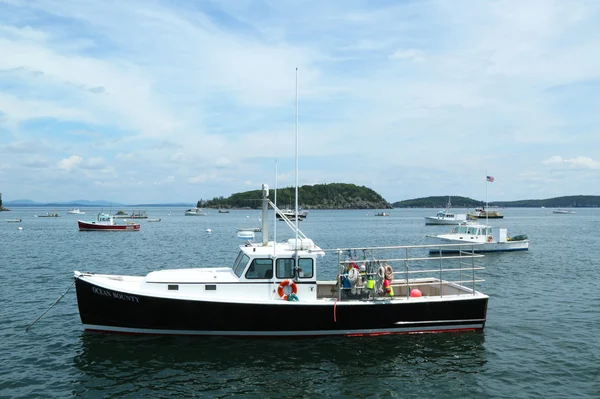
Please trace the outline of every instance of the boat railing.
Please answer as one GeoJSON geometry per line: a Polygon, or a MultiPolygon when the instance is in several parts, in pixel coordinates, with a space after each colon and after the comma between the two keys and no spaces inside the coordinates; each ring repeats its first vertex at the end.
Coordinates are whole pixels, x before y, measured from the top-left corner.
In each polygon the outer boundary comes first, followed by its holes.
{"type": "Polygon", "coordinates": [[[439,297],[444,296],[445,292],[444,288],[452,287],[455,294],[477,294],[476,285],[485,281],[477,277],[476,272],[484,269],[481,261],[484,256],[475,252],[475,248],[480,244],[442,244],[428,245],[396,246],[357,248],[340,248],[324,250],[326,252],[336,252],[338,256],[338,275],[337,279],[339,299],[349,298],[349,289],[353,292],[360,291],[359,298],[364,299],[375,299],[385,297],[381,292],[383,280],[389,280],[390,285],[403,290],[408,299],[411,294],[411,287],[426,286],[439,287],[439,297]],[[362,282],[348,284],[350,269],[359,267],[359,279],[354,271],[353,280],[362,282]],[[455,253],[450,255],[444,253],[440,250],[447,247],[458,247],[455,253]],[[386,273],[390,273],[390,267],[392,275],[390,280],[386,273]],[[368,280],[374,280],[369,288],[368,280]],[[424,257],[423,253],[428,251],[429,255],[424,257]]]}

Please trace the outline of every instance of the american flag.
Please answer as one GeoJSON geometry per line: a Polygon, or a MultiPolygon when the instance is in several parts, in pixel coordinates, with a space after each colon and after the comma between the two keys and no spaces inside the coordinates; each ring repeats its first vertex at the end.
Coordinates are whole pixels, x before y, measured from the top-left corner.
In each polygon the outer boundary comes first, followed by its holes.
{"type": "Polygon", "coordinates": [[[486,176],[486,181],[490,182],[494,182],[494,177],[492,176],[486,176]]]}

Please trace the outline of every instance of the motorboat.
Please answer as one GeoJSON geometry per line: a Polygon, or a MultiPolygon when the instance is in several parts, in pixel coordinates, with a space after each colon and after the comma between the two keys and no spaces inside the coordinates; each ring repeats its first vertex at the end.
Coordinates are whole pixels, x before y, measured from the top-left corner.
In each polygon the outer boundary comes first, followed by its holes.
{"type": "Polygon", "coordinates": [[[156,218],[152,219],[147,219],[147,222],[160,222],[161,220],[161,218],[156,218]]]}
{"type": "Polygon", "coordinates": [[[575,214],[575,211],[573,211],[569,209],[554,209],[553,212],[555,214],[575,214]]]}
{"type": "Polygon", "coordinates": [[[469,249],[477,253],[488,252],[520,251],[529,249],[529,241],[526,235],[522,234],[511,237],[509,236],[506,228],[500,228],[472,222],[464,222],[459,225],[455,226],[449,233],[436,235],[427,235],[428,242],[433,245],[428,252],[433,253],[456,253],[466,250],[460,247],[444,246],[447,244],[468,244],[472,246],[469,249]]]}
{"type": "Polygon", "coordinates": [[[22,219],[20,218],[15,218],[13,219],[7,219],[6,222],[18,223],[22,222],[22,219]]]}
{"type": "Polygon", "coordinates": [[[50,212],[52,213],[47,212],[46,214],[36,215],[36,217],[45,218],[49,218],[60,217],[60,215],[59,214],[55,212],[50,212]]]}
{"type": "Polygon", "coordinates": [[[194,207],[196,208],[191,208],[186,210],[184,214],[186,215],[184,216],[204,216],[207,214],[200,208],[198,208],[194,207]]]}
{"type": "Polygon", "coordinates": [[[102,212],[97,214],[96,220],[86,221],[78,220],[79,231],[140,231],[140,224],[135,222],[116,223],[113,215],[107,214],[102,212]]]}
{"type": "Polygon", "coordinates": [[[126,211],[120,210],[118,211],[112,215],[114,219],[126,219],[130,217],[128,213],[126,211]]]}
{"type": "Polygon", "coordinates": [[[391,216],[391,214],[390,213],[382,212],[378,212],[380,213],[376,213],[375,216],[391,216]]]}
{"type": "Polygon", "coordinates": [[[355,336],[483,330],[486,320],[488,296],[476,290],[476,285],[483,281],[474,274],[482,268],[478,261],[481,256],[471,252],[458,257],[422,257],[422,251],[430,246],[407,246],[322,249],[287,219],[283,219],[296,236],[280,242],[268,239],[269,209],[280,212],[268,198],[268,187],[263,184],[262,240],[256,242],[248,240],[240,246],[231,267],[215,267],[210,264],[202,264],[190,269],[161,269],[141,276],[115,275],[75,271],[74,276],[79,313],[84,329],[94,331],[148,334],[199,335],[264,337],[355,336]],[[337,271],[334,280],[319,280],[319,261],[327,254],[337,257],[337,271]],[[433,265],[422,267],[428,261],[433,265]]]}
{"type": "Polygon", "coordinates": [[[467,220],[467,214],[457,214],[448,212],[445,210],[440,210],[435,216],[431,216],[425,217],[425,225],[457,225],[467,220]]]}
{"type": "MultiPolygon", "coordinates": [[[[261,241],[255,242],[249,240],[240,245],[231,267],[216,267],[212,264],[201,264],[189,269],[162,269],[140,276],[73,271],[79,313],[84,329],[94,331],[148,334],[199,335],[265,337],[368,336],[395,334],[483,330],[486,322],[488,296],[476,290],[476,285],[483,281],[475,276],[482,268],[478,262],[480,255],[473,253],[457,257],[423,257],[421,252],[429,246],[398,246],[322,249],[298,228],[299,216],[295,213],[295,223],[285,216],[269,198],[269,187],[262,185],[261,241]],[[270,208],[292,231],[294,237],[278,242],[276,236],[271,240],[268,233],[270,208]],[[319,280],[319,262],[328,253],[337,257],[334,280],[319,280]],[[429,260],[433,265],[423,267],[429,260]]],[[[331,273],[331,265],[327,265],[325,273],[331,273]]]]}
{"type": "Polygon", "coordinates": [[[467,219],[471,220],[480,219],[497,219],[504,218],[504,216],[501,212],[494,210],[490,210],[488,207],[484,208],[480,207],[475,209],[475,211],[467,213],[467,219]]]}
{"type": "Polygon", "coordinates": [[[85,211],[82,211],[78,208],[72,208],[74,209],[69,209],[67,212],[67,214],[85,214],[85,211]]]}
{"type": "Polygon", "coordinates": [[[429,216],[425,217],[425,225],[457,225],[467,220],[467,214],[458,214],[450,212],[451,204],[450,198],[448,198],[448,202],[446,208],[437,212],[436,216],[429,216]]]}
{"type": "Polygon", "coordinates": [[[299,209],[297,213],[293,211],[295,210],[288,208],[287,209],[281,210],[281,212],[276,215],[276,218],[281,220],[285,218],[289,219],[290,220],[294,220],[296,219],[301,220],[305,219],[308,215],[308,211],[302,211],[302,209],[299,209]]]}
{"type": "Polygon", "coordinates": [[[219,209],[218,212],[219,213],[230,213],[230,211],[228,210],[219,209]]]}

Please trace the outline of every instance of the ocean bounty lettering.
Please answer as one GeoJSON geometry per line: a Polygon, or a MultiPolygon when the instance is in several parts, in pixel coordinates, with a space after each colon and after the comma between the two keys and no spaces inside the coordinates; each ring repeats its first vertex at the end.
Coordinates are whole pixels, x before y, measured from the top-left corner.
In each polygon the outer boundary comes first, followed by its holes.
{"type": "Polygon", "coordinates": [[[110,297],[112,298],[121,300],[135,303],[139,303],[139,299],[137,296],[129,295],[121,293],[111,291],[97,287],[92,287],[92,292],[99,295],[110,297]]]}

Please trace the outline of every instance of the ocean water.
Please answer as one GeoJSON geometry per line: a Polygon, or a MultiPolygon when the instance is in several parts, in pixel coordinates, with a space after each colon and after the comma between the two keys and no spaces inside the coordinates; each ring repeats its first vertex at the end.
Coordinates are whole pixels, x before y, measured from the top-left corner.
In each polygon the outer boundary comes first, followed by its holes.
{"type": "MultiPolygon", "coordinates": [[[[193,337],[136,336],[83,332],[78,314],[74,289],[69,290],[74,270],[107,273],[144,275],[151,271],[168,268],[230,266],[237,253],[236,227],[259,227],[260,211],[235,210],[226,215],[210,209],[205,217],[184,217],[182,208],[145,208],[151,218],[162,218],[160,224],[141,220],[141,232],[78,232],[76,219],[91,219],[99,209],[87,209],[87,215],[66,215],[66,209],[18,208],[0,214],[0,355],[0,397],[13,398],[377,398],[435,397],[522,398],[600,398],[600,234],[600,209],[579,209],[573,215],[555,215],[548,209],[505,209],[505,219],[489,222],[509,228],[511,234],[527,233],[531,242],[529,251],[487,255],[478,290],[490,295],[486,328],[482,333],[453,333],[353,338],[256,339],[193,337]],[[38,218],[34,215],[57,210],[60,218],[38,218]],[[52,308],[26,332],[25,328],[54,304],[52,308]],[[22,223],[7,223],[5,219],[20,218],[22,223]]],[[[311,211],[305,221],[300,222],[301,229],[322,248],[420,244],[426,234],[447,232],[448,226],[425,226],[423,218],[436,210],[394,209],[391,217],[374,217],[374,211],[311,211]]],[[[334,277],[336,256],[329,253],[318,268],[320,280],[334,277]]],[[[283,222],[270,223],[271,234],[276,226],[279,240],[291,236],[283,222]]]]}

